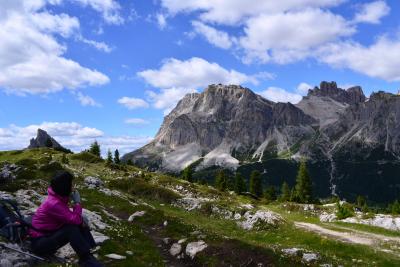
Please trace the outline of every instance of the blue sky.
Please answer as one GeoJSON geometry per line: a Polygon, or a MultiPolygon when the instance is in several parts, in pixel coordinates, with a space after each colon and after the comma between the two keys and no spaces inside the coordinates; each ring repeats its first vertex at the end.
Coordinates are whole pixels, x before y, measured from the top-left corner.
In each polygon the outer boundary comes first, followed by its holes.
{"type": "Polygon", "coordinates": [[[373,91],[382,90],[396,93],[400,87],[400,23],[396,14],[400,14],[400,1],[290,0],[273,1],[269,0],[158,0],[151,1],[91,0],[0,0],[0,119],[0,150],[19,149],[26,146],[38,127],[44,128],[65,146],[78,152],[97,138],[105,150],[118,148],[124,153],[143,145],[155,135],[165,115],[170,111],[184,94],[195,91],[200,92],[210,83],[241,84],[271,100],[297,103],[309,88],[319,84],[321,80],[335,81],[344,88],[354,85],[361,85],[368,96],[373,91]]]}

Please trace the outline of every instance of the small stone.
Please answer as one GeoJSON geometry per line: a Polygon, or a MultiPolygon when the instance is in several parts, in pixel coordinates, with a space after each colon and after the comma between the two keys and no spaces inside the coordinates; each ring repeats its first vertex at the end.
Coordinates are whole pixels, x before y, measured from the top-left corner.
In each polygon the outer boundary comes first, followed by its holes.
{"type": "Polygon", "coordinates": [[[190,234],[193,235],[197,235],[201,234],[201,232],[197,230],[195,231],[194,231],[190,234]]]}
{"type": "Polygon", "coordinates": [[[110,239],[109,237],[99,232],[92,230],[91,232],[96,243],[96,244],[100,244],[110,239]]]}
{"type": "Polygon", "coordinates": [[[137,217],[143,217],[141,216],[145,215],[146,212],[144,211],[138,211],[134,213],[128,218],[129,223],[130,222],[131,222],[137,217]]]}
{"type": "Polygon", "coordinates": [[[129,255],[133,255],[133,252],[131,251],[126,251],[126,254],[129,255]]]}
{"type": "Polygon", "coordinates": [[[203,241],[202,240],[195,242],[191,242],[187,244],[186,249],[186,254],[191,257],[192,260],[196,255],[198,253],[202,251],[206,248],[207,248],[207,244],[203,241]]]}
{"type": "Polygon", "coordinates": [[[169,244],[170,240],[170,238],[163,238],[164,245],[165,243],[166,245],[169,244]]]}
{"type": "Polygon", "coordinates": [[[319,257],[318,254],[314,253],[304,253],[302,259],[306,262],[308,263],[311,262],[318,260],[319,257]]]}
{"type": "Polygon", "coordinates": [[[104,256],[111,259],[120,260],[126,259],[126,256],[123,256],[118,254],[112,253],[113,254],[108,254],[104,256]]]}
{"type": "Polygon", "coordinates": [[[302,250],[298,248],[289,248],[287,249],[282,249],[282,252],[287,255],[292,256],[298,256],[300,255],[302,250]]]}
{"type": "Polygon", "coordinates": [[[181,244],[177,243],[174,243],[171,247],[169,251],[171,255],[175,257],[176,256],[182,251],[182,247],[181,244]]]}
{"type": "Polygon", "coordinates": [[[94,247],[96,248],[91,249],[91,253],[93,253],[99,251],[101,247],[99,246],[94,247]]]}
{"type": "Polygon", "coordinates": [[[164,225],[165,228],[168,224],[168,221],[164,221],[163,225],[164,225]]]}
{"type": "Polygon", "coordinates": [[[86,176],[88,177],[85,177],[84,181],[86,185],[90,188],[95,188],[104,186],[104,183],[100,178],[91,176],[86,176]]]}
{"type": "Polygon", "coordinates": [[[235,213],[234,218],[236,220],[240,220],[241,219],[241,215],[239,213],[235,213]]]}
{"type": "Polygon", "coordinates": [[[178,242],[178,244],[181,244],[186,242],[187,240],[187,238],[183,238],[185,239],[180,239],[178,242]]]}
{"type": "Polygon", "coordinates": [[[315,209],[315,208],[314,204],[308,204],[304,205],[304,206],[303,210],[306,211],[311,211],[315,209]]]}

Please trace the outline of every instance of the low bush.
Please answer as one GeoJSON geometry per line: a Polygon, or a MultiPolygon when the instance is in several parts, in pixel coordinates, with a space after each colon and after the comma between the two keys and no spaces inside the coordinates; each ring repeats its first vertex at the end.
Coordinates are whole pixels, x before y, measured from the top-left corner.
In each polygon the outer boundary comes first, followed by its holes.
{"type": "Polygon", "coordinates": [[[151,184],[140,178],[134,179],[116,179],[110,181],[110,186],[117,189],[125,191],[131,194],[150,199],[157,200],[169,203],[176,201],[179,197],[179,195],[172,191],[168,189],[155,185],[151,184]]]}
{"type": "Polygon", "coordinates": [[[38,164],[38,161],[34,159],[30,158],[25,158],[18,160],[16,163],[16,165],[22,166],[28,168],[36,168],[36,164],[38,164]]]}
{"type": "Polygon", "coordinates": [[[99,157],[89,152],[84,151],[84,152],[79,153],[75,154],[72,154],[70,157],[70,159],[77,160],[79,160],[90,163],[96,163],[101,162],[104,160],[99,157]]]}
{"type": "Polygon", "coordinates": [[[351,205],[347,204],[348,203],[344,203],[341,205],[338,201],[337,203],[337,211],[336,213],[337,219],[341,220],[346,218],[351,217],[354,215],[353,209],[352,209],[351,205]]]}

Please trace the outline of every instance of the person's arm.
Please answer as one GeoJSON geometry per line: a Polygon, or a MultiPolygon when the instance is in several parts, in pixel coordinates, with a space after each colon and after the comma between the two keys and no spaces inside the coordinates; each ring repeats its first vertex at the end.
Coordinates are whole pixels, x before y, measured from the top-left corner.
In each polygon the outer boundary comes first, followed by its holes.
{"type": "Polygon", "coordinates": [[[68,206],[63,204],[64,203],[58,203],[52,207],[53,208],[49,210],[50,215],[58,221],[63,222],[67,224],[73,224],[80,225],[82,222],[82,208],[80,204],[81,203],[77,203],[73,206],[73,210],[71,211],[68,206]]]}

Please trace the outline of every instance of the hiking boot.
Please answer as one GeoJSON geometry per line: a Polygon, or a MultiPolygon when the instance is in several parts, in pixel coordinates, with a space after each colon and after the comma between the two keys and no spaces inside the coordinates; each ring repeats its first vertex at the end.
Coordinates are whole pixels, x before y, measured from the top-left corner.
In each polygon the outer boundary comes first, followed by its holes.
{"type": "Polygon", "coordinates": [[[97,260],[93,255],[91,255],[84,260],[79,260],[79,266],[84,267],[104,267],[104,265],[97,260]]]}

